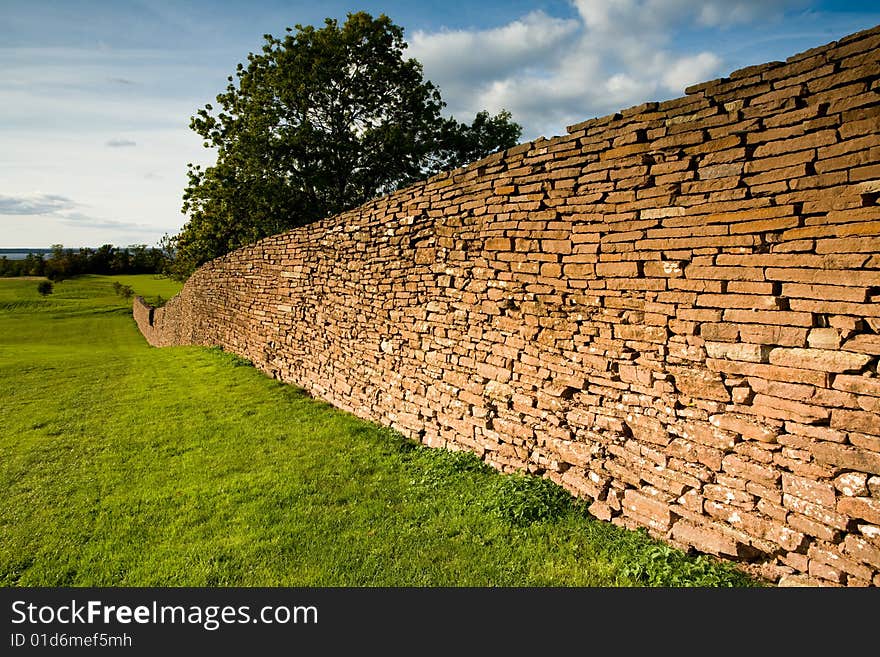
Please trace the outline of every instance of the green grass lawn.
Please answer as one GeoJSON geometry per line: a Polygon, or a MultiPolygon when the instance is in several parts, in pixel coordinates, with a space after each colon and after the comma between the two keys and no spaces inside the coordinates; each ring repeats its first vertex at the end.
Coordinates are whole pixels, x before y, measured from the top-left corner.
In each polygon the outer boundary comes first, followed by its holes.
{"type": "Polygon", "coordinates": [[[57,283],[53,295],[39,297],[36,280],[0,279],[0,490],[0,583],[7,586],[338,586],[608,586],[649,585],[744,586],[755,584],[729,565],[704,556],[689,556],[646,537],[597,520],[546,480],[496,474],[470,455],[427,449],[313,399],[296,388],[273,381],[242,360],[216,349],[189,347],[150,349],[132,323],[130,301],[113,294],[112,280],[118,280],[144,295],[172,296],[176,284],[152,277],[88,277],[57,283]]]}
{"type": "Polygon", "coordinates": [[[142,296],[147,302],[155,305],[157,301],[160,303],[168,300],[179,292],[183,284],[167,277],[156,275],[114,275],[107,277],[111,282],[116,281],[123,285],[127,285],[134,289],[136,294],[142,296]]]}

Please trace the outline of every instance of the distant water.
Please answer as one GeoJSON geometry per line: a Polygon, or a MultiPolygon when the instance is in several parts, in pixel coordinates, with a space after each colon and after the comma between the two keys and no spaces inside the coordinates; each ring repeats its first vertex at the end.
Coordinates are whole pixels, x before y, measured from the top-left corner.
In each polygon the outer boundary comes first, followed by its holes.
{"type": "Polygon", "coordinates": [[[44,257],[52,252],[52,249],[40,248],[35,248],[33,249],[0,249],[0,258],[5,257],[10,260],[24,260],[30,253],[37,254],[43,254],[44,257]]]}

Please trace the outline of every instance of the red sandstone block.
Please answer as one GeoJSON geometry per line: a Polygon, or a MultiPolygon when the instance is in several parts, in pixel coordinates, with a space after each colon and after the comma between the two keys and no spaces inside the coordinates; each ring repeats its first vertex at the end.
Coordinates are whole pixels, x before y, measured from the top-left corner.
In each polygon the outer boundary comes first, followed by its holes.
{"type": "Polygon", "coordinates": [[[706,365],[712,371],[751,376],[778,381],[791,381],[828,388],[829,374],[812,370],[806,370],[762,364],[718,359],[706,359],[706,365]]]}
{"type": "Polygon", "coordinates": [[[766,362],[766,355],[770,348],[761,344],[739,343],[713,342],[707,342],[703,345],[709,357],[714,358],[725,358],[733,360],[753,362],[766,362]]]}
{"type": "Polygon", "coordinates": [[[779,190],[783,189],[782,185],[772,185],[781,181],[786,183],[791,180],[801,178],[807,176],[810,172],[808,164],[799,164],[782,168],[775,168],[759,173],[752,174],[743,178],[743,182],[747,187],[752,188],[751,193],[756,194],[755,188],[761,185],[764,190],[768,188],[779,190]]]}
{"type": "MultiPolygon", "coordinates": [[[[745,255],[728,253],[721,253],[716,256],[716,264],[730,266],[766,267],[787,270],[796,274],[809,272],[816,273],[815,269],[846,271],[864,266],[868,256],[857,254],[837,254],[820,256],[808,253],[786,252],[780,250],[788,244],[775,244],[772,248],[774,253],[762,254],[749,254],[745,255]]],[[[821,221],[834,225],[832,219],[826,214],[821,221]]],[[[814,222],[812,217],[808,217],[804,221],[811,226],[814,222]]],[[[791,279],[797,282],[819,282],[827,284],[827,281],[801,281],[797,279],[791,279]]],[[[822,230],[828,227],[823,225],[822,230]]]]}
{"type": "Polygon", "coordinates": [[[765,295],[731,294],[703,294],[698,296],[695,301],[697,306],[720,308],[765,309],[777,309],[781,307],[780,297],[765,295]]]}
{"type": "Polygon", "coordinates": [[[812,404],[808,404],[763,394],[758,394],[753,398],[751,409],[757,414],[772,418],[784,419],[791,419],[804,424],[818,423],[827,420],[830,414],[829,409],[812,404]]]}
{"type": "MultiPolygon", "coordinates": [[[[855,411],[839,408],[832,410],[831,421],[831,427],[851,431],[855,431],[876,436],[880,436],[880,414],[861,411],[855,411]]],[[[876,456],[880,457],[880,453],[876,456]]]]}
{"type": "Polygon", "coordinates": [[[840,187],[846,185],[848,180],[848,176],[846,172],[838,171],[836,172],[828,172],[815,175],[809,175],[793,179],[789,183],[790,188],[795,191],[810,190],[819,188],[840,187]]]}
{"type": "Polygon", "coordinates": [[[833,509],[835,508],[836,494],[832,485],[825,482],[819,482],[786,473],[782,473],[782,478],[783,492],[821,506],[833,509]]]}
{"type": "Polygon", "coordinates": [[[818,579],[802,574],[786,574],[779,579],[778,586],[781,588],[801,588],[824,587],[833,586],[825,580],[818,579]]]}
{"type": "Polygon", "coordinates": [[[719,485],[709,484],[703,487],[703,494],[707,499],[719,501],[746,509],[753,509],[756,501],[755,497],[743,491],[719,485]]]}
{"type": "MultiPolygon", "coordinates": [[[[869,90],[869,84],[865,81],[860,81],[855,83],[819,92],[811,97],[818,103],[828,103],[827,112],[829,116],[862,107],[876,105],[876,95],[869,90]]],[[[834,148],[834,146],[825,146],[824,148],[834,148]]]]}
{"type": "Polygon", "coordinates": [[[880,252],[880,237],[861,237],[859,238],[819,239],[816,243],[816,253],[820,254],[833,253],[875,253],[880,252]]]}
{"type": "Polygon", "coordinates": [[[866,364],[872,360],[871,356],[852,352],[819,349],[789,348],[779,347],[770,351],[769,358],[770,363],[774,365],[804,369],[813,369],[825,372],[840,373],[854,371],[860,371],[866,364]]]}
{"type": "Polygon", "coordinates": [[[842,348],[847,351],[852,351],[864,354],[880,355],[880,336],[873,334],[862,334],[852,337],[843,344],[842,348]]]}
{"type": "MultiPolygon", "coordinates": [[[[783,505],[787,508],[806,517],[818,522],[825,526],[844,531],[848,528],[849,519],[843,512],[831,510],[824,507],[784,492],[783,499],[783,505]]],[[[855,499],[853,498],[842,498],[845,499],[855,499]]]]}
{"type": "Polygon", "coordinates": [[[824,581],[829,581],[836,585],[846,582],[846,575],[840,570],[834,567],[819,561],[814,560],[810,560],[809,565],[809,575],[824,581]]]}
{"type": "Polygon", "coordinates": [[[838,157],[842,155],[854,152],[869,150],[880,145],[880,135],[874,134],[847,140],[834,145],[826,146],[818,149],[817,156],[819,160],[838,157]]]}
{"type": "Polygon", "coordinates": [[[602,161],[619,159],[644,153],[652,149],[652,147],[657,148],[656,144],[642,143],[637,143],[615,148],[611,148],[604,150],[599,153],[599,157],[602,161]]]}
{"type": "MultiPolygon", "coordinates": [[[[738,136],[733,136],[732,140],[728,142],[724,140],[718,140],[720,148],[718,150],[705,154],[700,163],[702,166],[724,164],[738,161],[746,159],[746,148],[740,146],[740,141],[738,136]]],[[[652,166],[652,173],[654,169],[652,166]]]]}
{"type": "Polygon", "coordinates": [[[713,279],[729,281],[733,280],[764,281],[763,269],[758,268],[734,267],[702,266],[697,266],[691,265],[685,268],[685,274],[687,278],[698,279],[713,279]]]}
{"type": "Polygon", "coordinates": [[[834,378],[833,387],[838,390],[865,395],[880,397],[880,378],[870,378],[866,376],[844,375],[839,375],[834,378]]]}
{"type": "MultiPolygon", "coordinates": [[[[776,174],[770,179],[778,179],[795,177],[799,174],[804,175],[806,171],[805,166],[815,160],[815,151],[809,150],[777,156],[750,159],[746,162],[744,171],[754,180],[761,181],[758,177],[772,171],[784,171],[783,175],[778,178],[776,174]],[[788,175],[789,171],[795,175],[788,175]]],[[[772,216],[785,216],[775,214],[772,216]]]]}
{"type": "Polygon", "coordinates": [[[776,206],[766,206],[767,201],[755,199],[752,203],[756,205],[764,204],[765,207],[742,208],[748,204],[744,201],[711,204],[702,203],[699,208],[707,214],[667,219],[663,221],[664,226],[672,227],[701,226],[708,224],[730,224],[738,222],[789,216],[795,215],[795,207],[789,204],[776,206]]]}
{"type": "Polygon", "coordinates": [[[517,238],[514,241],[514,248],[516,252],[521,253],[527,253],[536,250],[537,245],[535,240],[531,239],[517,238]]]}
{"type": "Polygon", "coordinates": [[[679,238],[683,237],[692,238],[696,236],[704,237],[708,236],[727,235],[729,231],[727,226],[714,224],[716,225],[698,226],[689,226],[677,228],[656,228],[648,230],[647,235],[650,239],[659,238],[679,238]]]}
{"type": "MultiPolygon", "coordinates": [[[[806,536],[801,532],[792,529],[780,523],[770,523],[766,537],[784,549],[790,552],[796,552],[802,548],[806,542],[806,536]]],[[[803,565],[806,566],[806,560],[803,565]]]]}
{"type": "Polygon", "coordinates": [[[625,513],[634,514],[652,519],[657,522],[660,527],[667,530],[672,524],[676,517],[671,511],[669,505],[658,499],[656,499],[632,489],[627,489],[624,494],[622,505],[625,513]]]}
{"type": "MultiPolygon", "coordinates": [[[[802,136],[805,131],[805,126],[802,121],[793,125],[789,125],[778,127],[773,127],[758,131],[752,132],[746,135],[746,142],[749,144],[758,144],[796,137],[802,136]]],[[[789,88],[782,93],[793,96],[797,96],[799,90],[795,87],[789,88]]],[[[778,94],[781,92],[772,92],[778,94]]]]}
{"type": "Polygon", "coordinates": [[[731,234],[750,233],[759,233],[789,229],[797,227],[800,223],[799,217],[783,217],[769,220],[762,220],[732,225],[730,227],[731,234]]]}
{"type": "Polygon", "coordinates": [[[609,521],[613,516],[613,512],[611,508],[606,502],[596,501],[589,506],[588,510],[592,515],[601,520],[609,521]]]}
{"type": "Polygon", "coordinates": [[[817,404],[819,402],[815,399],[817,391],[815,387],[811,385],[807,385],[776,381],[768,381],[758,378],[750,378],[748,381],[749,385],[754,392],[776,397],[797,401],[811,402],[817,404]]]}
{"type": "MultiPolygon", "coordinates": [[[[818,116],[820,108],[815,105],[809,105],[806,107],[798,109],[793,109],[790,99],[785,99],[780,102],[766,105],[765,107],[756,108],[756,111],[761,111],[766,114],[768,110],[779,109],[784,109],[787,111],[782,111],[772,116],[766,116],[764,119],[764,125],[765,129],[773,129],[782,126],[799,125],[818,116]]],[[[799,91],[799,87],[795,84],[791,88],[799,91]]]]}
{"type": "Polygon", "coordinates": [[[824,285],[818,285],[789,283],[782,286],[782,295],[786,297],[845,301],[860,303],[866,302],[867,298],[868,289],[864,288],[824,285]]]}
{"type": "Polygon", "coordinates": [[[509,238],[496,237],[487,239],[484,246],[485,250],[490,251],[513,251],[513,244],[511,239],[509,238]]]}
{"type": "Polygon", "coordinates": [[[811,327],[813,323],[812,313],[808,312],[796,312],[731,309],[725,311],[723,317],[724,321],[754,324],[765,324],[779,326],[794,326],[811,327]]]}
{"type": "Polygon", "coordinates": [[[672,537],[682,543],[693,546],[701,551],[719,555],[738,556],[742,545],[735,540],[715,529],[709,524],[699,527],[684,520],[680,520],[672,526],[672,537]]]}
{"type": "Polygon", "coordinates": [[[675,387],[682,393],[688,396],[700,399],[707,399],[726,402],[730,400],[730,394],[720,378],[715,372],[698,369],[694,369],[683,367],[669,367],[668,371],[674,378],[675,387]]]}
{"type": "Polygon", "coordinates": [[[865,539],[859,536],[848,534],[844,540],[844,549],[847,554],[861,562],[868,564],[876,569],[880,569],[880,546],[865,539]]]}
{"type": "MultiPolygon", "coordinates": [[[[709,499],[705,504],[705,512],[714,518],[724,521],[744,535],[750,537],[749,542],[753,545],[766,545],[763,540],[770,530],[770,522],[760,516],[741,507],[733,506],[709,499]]],[[[777,551],[776,545],[766,547],[773,552],[777,551]]]]}
{"type": "Polygon", "coordinates": [[[868,480],[868,474],[857,472],[847,472],[835,478],[834,483],[835,488],[840,491],[843,495],[850,497],[862,497],[870,494],[869,488],[867,484],[868,480]]]}
{"type": "Polygon", "coordinates": [[[841,531],[831,527],[799,513],[795,512],[790,512],[786,519],[786,523],[791,527],[806,534],[808,536],[815,537],[832,543],[840,541],[841,531]]]}
{"type": "Polygon", "coordinates": [[[850,302],[842,302],[798,299],[791,299],[790,306],[794,311],[814,313],[845,315],[851,315],[857,317],[864,317],[869,318],[880,317],[880,304],[874,303],[859,304],[850,302]]]}
{"type": "Polygon", "coordinates": [[[662,278],[666,277],[677,278],[684,276],[681,261],[648,261],[643,263],[644,276],[649,277],[655,277],[662,278]]]}
{"type": "Polygon", "coordinates": [[[596,275],[606,277],[629,277],[634,278],[639,276],[639,262],[628,261],[630,262],[601,262],[596,264],[596,275]]]}
{"type": "MultiPolygon", "coordinates": [[[[848,469],[871,473],[880,474],[880,454],[865,449],[837,444],[823,441],[814,443],[809,449],[818,463],[833,465],[848,469]]],[[[840,421],[841,416],[837,415],[840,421]]]]}
{"type": "Polygon", "coordinates": [[[561,239],[563,240],[555,240],[545,239],[541,241],[541,250],[545,253],[553,253],[568,254],[572,252],[572,244],[571,240],[561,239]]]}
{"type": "Polygon", "coordinates": [[[733,432],[741,436],[746,439],[759,441],[765,443],[771,444],[777,442],[778,430],[771,428],[737,415],[726,413],[710,416],[709,420],[712,425],[724,430],[733,432]]]}
{"type": "Polygon", "coordinates": [[[665,327],[654,326],[634,325],[620,324],[614,326],[614,332],[615,338],[625,340],[633,340],[645,342],[651,342],[661,344],[666,342],[669,333],[665,327]]]}
{"type": "Polygon", "coordinates": [[[880,178],[880,164],[872,164],[868,166],[862,166],[850,169],[848,173],[850,182],[868,181],[872,182],[880,178]]]}
{"type": "Polygon", "coordinates": [[[822,158],[816,161],[814,167],[817,173],[824,173],[837,170],[852,170],[865,165],[870,165],[876,163],[880,158],[878,155],[880,148],[876,147],[869,149],[845,154],[834,157],[822,158]]]}
{"type": "Polygon", "coordinates": [[[869,287],[880,285],[880,271],[841,270],[831,268],[823,269],[781,268],[769,267],[765,270],[766,279],[772,281],[795,282],[815,284],[831,284],[845,286],[869,287]]]}
{"type": "Polygon", "coordinates": [[[679,257],[670,253],[687,250],[710,248],[752,247],[756,242],[756,237],[752,235],[742,235],[730,236],[721,235],[706,237],[692,237],[676,239],[646,239],[636,243],[638,250],[657,251],[665,251],[672,258],[679,257]]]}
{"type": "Polygon", "coordinates": [[[680,434],[687,439],[715,449],[721,452],[729,451],[740,439],[739,434],[725,430],[724,427],[717,426],[713,424],[707,424],[703,422],[688,421],[680,431],[680,434]]]}
{"type": "Polygon", "coordinates": [[[702,143],[706,140],[707,136],[704,130],[700,129],[696,129],[686,132],[682,132],[657,139],[650,146],[652,150],[674,148],[684,146],[691,146],[702,143]]]}
{"type": "Polygon", "coordinates": [[[843,497],[838,501],[837,508],[838,512],[853,518],[863,519],[872,524],[880,524],[880,499],[868,497],[843,497]]]}
{"type": "Polygon", "coordinates": [[[689,488],[688,485],[676,480],[675,473],[665,470],[659,466],[654,465],[642,470],[642,479],[662,492],[671,495],[676,498],[680,497],[689,488]],[[668,474],[673,475],[670,477],[664,477],[663,474],[668,474]]]}
{"type": "Polygon", "coordinates": [[[574,279],[587,280],[595,278],[595,266],[591,264],[565,264],[563,268],[564,277],[574,279]]]}
{"type": "Polygon", "coordinates": [[[501,436],[506,437],[510,437],[528,440],[534,438],[534,430],[520,422],[495,417],[492,421],[492,428],[501,436]]]}
{"type": "Polygon", "coordinates": [[[854,432],[849,432],[849,440],[854,446],[865,449],[871,452],[880,453],[880,436],[876,435],[870,435],[854,432]]]}
{"type": "Polygon", "coordinates": [[[664,446],[668,445],[672,438],[668,431],[661,421],[653,417],[635,414],[627,415],[626,424],[636,439],[664,446]]]}
{"type": "MultiPolygon", "coordinates": [[[[739,331],[736,325],[728,323],[703,323],[700,327],[700,336],[707,340],[732,342],[737,340],[739,335],[739,331]]],[[[681,302],[686,303],[686,301],[681,302]]]]}
{"type": "Polygon", "coordinates": [[[780,475],[775,469],[745,460],[738,455],[730,454],[723,458],[722,466],[724,471],[733,475],[741,477],[748,480],[773,486],[779,481],[780,475]]]}
{"type": "Polygon", "coordinates": [[[554,440],[551,446],[558,456],[561,461],[585,468],[591,461],[590,449],[589,445],[568,440],[554,440]]]}
{"type": "Polygon", "coordinates": [[[759,158],[779,155],[790,152],[816,148],[833,144],[837,142],[837,135],[835,130],[826,130],[807,134],[800,137],[791,137],[777,141],[773,141],[757,147],[754,152],[754,157],[759,158]]]}
{"type": "Polygon", "coordinates": [[[608,458],[602,466],[617,480],[633,486],[640,486],[642,481],[640,474],[629,469],[619,462],[608,458]]]}

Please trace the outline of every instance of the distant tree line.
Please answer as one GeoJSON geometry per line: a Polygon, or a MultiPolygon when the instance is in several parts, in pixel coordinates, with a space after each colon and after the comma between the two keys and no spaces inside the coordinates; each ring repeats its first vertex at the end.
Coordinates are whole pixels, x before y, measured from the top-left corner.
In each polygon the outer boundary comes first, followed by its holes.
{"type": "Polygon", "coordinates": [[[108,244],[95,248],[64,249],[62,244],[52,245],[52,252],[46,256],[40,253],[28,255],[25,259],[13,260],[4,256],[0,257],[0,276],[8,277],[23,276],[43,276],[56,281],[83,274],[138,274],[161,273],[167,268],[167,257],[163,250],[142,245],[136,245],[120,248],[108,244]]]}

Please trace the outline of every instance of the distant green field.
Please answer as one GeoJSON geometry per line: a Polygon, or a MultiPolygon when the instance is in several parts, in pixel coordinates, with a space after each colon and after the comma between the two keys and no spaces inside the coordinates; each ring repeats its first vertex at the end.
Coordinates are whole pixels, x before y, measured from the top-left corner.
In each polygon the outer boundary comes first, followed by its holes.
{"type": "Polygon", "coordinates": [[[166,301],[178,293],[182,287],[182,283],[166,277],[158,275],[112,275],[114,276],[105,277],[112,281],[117,281],[123,285],[127,285],[133,288],[136,294],[144,297],[146,301],[153,303],[159,298],[166,301]]]}
{"type": "Polygon", "coordinates": [[[138,294],[172,296],[175,284],[150,277],[88,277],[63,281],[45,298],[36,293],[36,280],[0,279],[0,490],[0,583],[6,586],[218,586],[403,586],[746,586],[755,584],[730,566],[704,556],[694,557],[590,517],[582,507],[545,480],[494,473],[470,455],[425,448],[313,399],[296,388],[273,381],[238,358],[215,349],[191,347],[156,349],[148,347],[131,320],[130,302],[113,293],[113,279],[133,287],[138,294]]]}

